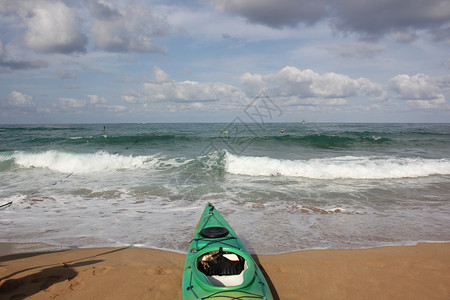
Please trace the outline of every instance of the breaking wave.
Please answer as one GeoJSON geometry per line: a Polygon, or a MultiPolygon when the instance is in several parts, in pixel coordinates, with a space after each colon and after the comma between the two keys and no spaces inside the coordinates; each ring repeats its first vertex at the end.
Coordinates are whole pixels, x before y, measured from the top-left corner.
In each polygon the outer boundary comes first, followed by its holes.
{"type": "Polygon", "coordinates": [[[63,173],[85,173],[104,172],[121,170],[126,171],[140,169],[175,172],[183,172],[194,173],[216,171],[224,171],[230,174],[253,176],[281,176],[300,177],[316,179],[337,179],[341,178],[354,179],[376,179],[424,177],[434,175],[450,175],[450,159],[437,159],[365,156],[345,156],[330,158],[322,158],[303,160],[292,160],[253,156],[241,156],[232,154],[226,151],[212,152],[206,155],[193,158],[179,157],[173,157],[157,154],[151,155],[129,156],[99,151],[95,153],[72,153],[53,150],[41,152],[31,152],[17,151],[8,155],[2,154],[0,158],[0,171],[9,170],[13,165],[25,168],[44,168],[63,173]]]}
{"type": "Polygon", "coordinates": [[[357,179],[379,179],[396,178],[423,177],[433,175],[446,175],[450,174],[450,161],[446,159],[401,158],[397,157],[360,157],[350,156],[304,160],[288,160],[265,157],[239,156],[227,153],[226,160],[226,169],[227,173],[252,176],[277,176],[277,175],[318,179],[336,179],[340,178],[357,179]]]}
{"type": "MultiPolygon", "coordinates": [[[[102,172],[115,170],[128,169],[156,168],[167,159],[158,155],[140,156],[126,156],[99,151],[95,153],[72,153],[53,150],[35,153],[18,151],[10,155],[9,158],[13,160],[14,164],[26,168],[44,168],[63,173],[81,173],[102,172]]],[[[2,160],[9,160],[4,155],[2,160]]],[[[170,162],[165,163],[170,164],[170,162]]]]}

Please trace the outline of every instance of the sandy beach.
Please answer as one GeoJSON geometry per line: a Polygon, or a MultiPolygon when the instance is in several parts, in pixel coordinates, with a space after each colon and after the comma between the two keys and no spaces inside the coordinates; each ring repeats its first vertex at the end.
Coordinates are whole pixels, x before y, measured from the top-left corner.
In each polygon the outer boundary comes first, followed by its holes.
{"type": "MultiPolygon", "coordinates": [[[[64,250],[49,246],[30,244],[0,244],[0,299],[181,299],[181,278],[185,255],[168,251],[139,248],[95,248],[64,250]]],[[[450,243],[421,243],[414,246],[401,246],[354,250],[309,250],[277,255],[258,255],[254,256],[266,274],[276,299],[288,300],[293,299],[450,299],[450,243]]]]}

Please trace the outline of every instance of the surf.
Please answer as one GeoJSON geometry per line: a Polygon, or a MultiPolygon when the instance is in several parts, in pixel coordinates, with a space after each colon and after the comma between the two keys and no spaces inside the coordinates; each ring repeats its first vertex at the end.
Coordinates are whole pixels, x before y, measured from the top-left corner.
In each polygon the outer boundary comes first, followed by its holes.
{"type": "Polygon", "coordinates": [[[324,158],[304,160],[295,160],[279,159],[267,157],[247,156],[240,156],[227,153],[226,158],[226,172],[231,174],[253,176],[280,176],[301,177],[315,179],[378,179],[401,178],[409,178],[424,177],[434,175],[450,175],[450,160],[444,159],[407,158],[395,157],[359,156],[347,156],[331,158],[324,158]]]}
{"type": "Polygon", "coordinates": [[[102,151],[98,151],[94,153],[73,153],[55,150],[47,150],[49,151],[34,152],[17,151],[7,156],[3,156],[4,160],[12,160],[16,166],[24,168],[43,168],[62,173],[92,173],[119,170],[142,169],[148,169],[155,168],[165,160],[162,156],[158,155],[136,156],[128,156],[116,154],[112,154],[102,151]]]}

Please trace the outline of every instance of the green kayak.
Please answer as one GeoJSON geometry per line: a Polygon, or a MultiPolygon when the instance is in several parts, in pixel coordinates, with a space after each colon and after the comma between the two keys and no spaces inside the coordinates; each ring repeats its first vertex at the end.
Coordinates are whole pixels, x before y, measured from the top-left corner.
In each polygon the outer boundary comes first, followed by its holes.
{"type": "Polygon", "coordinates": [[[182,287],[182,300],[188,300],[215,299],[213,300],[226,299],[263,299],[272,300],[273,298],[268,285],[261,271],[230,226],[212,204],[208,203],[202,215],[195,231],[193,239],[190,244],[183,272],[182,287]]]}

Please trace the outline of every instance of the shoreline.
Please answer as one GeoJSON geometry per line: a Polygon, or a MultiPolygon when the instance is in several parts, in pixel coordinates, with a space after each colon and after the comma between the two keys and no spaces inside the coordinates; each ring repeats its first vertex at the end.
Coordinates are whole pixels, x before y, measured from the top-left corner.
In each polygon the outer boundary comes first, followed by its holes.
{"type": "MultiPolygon", "coordinates": [[[[176,252],[137,247],[78,248],[74,249],[48,245],[40,243],[0,243],[0,295],[5,299],[181,299],[181,278],[186,255],[176,252]]],[[[267,255],[253,255],[268,280],[275,298],[284,300],[309,299],[448,299],[450,295],[450,243],[420,243],[412,246],[390,246],[374,248],[335,250],[319,249],[267,255]]]]}
{"type": "MultiPolygon", "coordinates": [[[[98,246],[69,246],[50,244],[43,242],[4,242],[0,241],[0,256],[7,255],[22,254],[40,252],[56,252],[69,250],[84,249],[127,248],[131,248],[153,250],[163,251],[180,254],[186,254],[185,251],[167,248],[149,247],[142,245],[128,245],[116,246],[112,245],[98,246]]],[[[382,243],[378,245],[355,248],[324,248],[320,247],[314,248],[297,249],[275,253],[267,252],[248,252],[252,255],[257,256],[266,256],[283,255],[293,253],[308,251],[325,251],[348,250],[362,250],[375,249],[389,247],[405,247],[416,246],[420,244],[450,244],[450,241],[436,241],[425,240],[421,241],[417,241],[394,243],[382,243]]]]}

